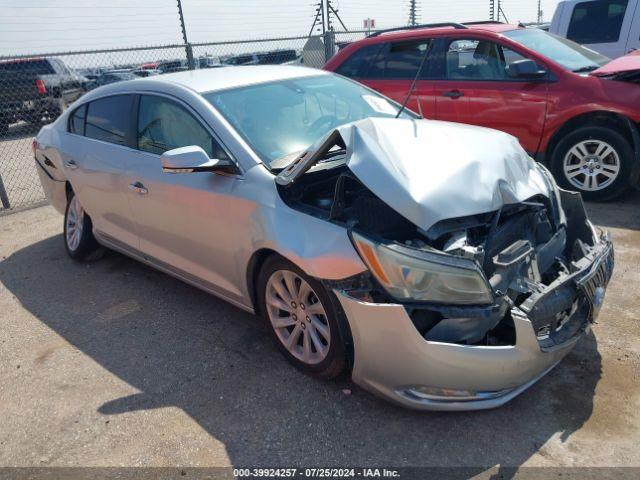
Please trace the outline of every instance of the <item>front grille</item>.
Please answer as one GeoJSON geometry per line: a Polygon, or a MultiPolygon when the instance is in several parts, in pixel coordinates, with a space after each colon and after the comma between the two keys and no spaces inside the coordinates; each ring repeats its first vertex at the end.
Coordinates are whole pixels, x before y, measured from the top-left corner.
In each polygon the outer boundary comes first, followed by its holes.
{"type": "Polygon", "coordinates": [[[584,277],[577,282],[580,287],[590,300],[593,301],[597,288],[602,287],[606,287],[612,275],[614,266],[614,252],[611,246],[608,251],[601,259],[598,265],[594,266],[584,277]]]}

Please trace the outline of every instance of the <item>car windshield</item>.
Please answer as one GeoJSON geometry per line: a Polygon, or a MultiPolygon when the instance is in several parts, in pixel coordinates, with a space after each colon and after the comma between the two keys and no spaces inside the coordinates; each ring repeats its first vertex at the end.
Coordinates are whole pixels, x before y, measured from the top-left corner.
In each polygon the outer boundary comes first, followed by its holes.
{"type": "MultiPolygon", "coordinates": [[[[269,168],[282,168],[285,157],[292,161],[294,153],[303,151],[335,127],[369,117],[394,117],[398,113],[399,107],[384,97],[354,82],[335,75],[320,75],[309,77],[297,78],[207,93],[203,95],[231,124],[255,151],[269,168]]],[[[412,113],[405,111],[402,115],[406,118],[414,117],[412,113]]]]}
{"type": "Polygon", "coordinates": [[[530,49],[535,51],[570,70],[574,72],[586,72],[594,70],[609,62],[609,58],[565,38],[560,37],[538,29],[520,29],[504,32],[504,35],[530,49]]]}

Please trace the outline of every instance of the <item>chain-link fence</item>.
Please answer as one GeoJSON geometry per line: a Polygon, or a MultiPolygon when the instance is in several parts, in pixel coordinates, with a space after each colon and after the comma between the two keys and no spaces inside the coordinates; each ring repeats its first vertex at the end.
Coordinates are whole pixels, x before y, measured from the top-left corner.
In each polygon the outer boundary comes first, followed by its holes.
{"type": "Polygon", "coordinates": [[[321,69],[327,59],[346,43],[363,38],[368,32],[346,32],[312,36],[280,38],[231,42],[203,43],[188,45],[169,45],[141,48],[83,51],[8,57],[0,57],[0,200],[1,212],[12,211],[44,203],[45,199],[37,174],[32,151],[32,140],[42,126],[53,121],[74,101],[88,91],[109,83],[189,69],[216,68],[225,66],[259,64],[297,64],[321,69]]]}

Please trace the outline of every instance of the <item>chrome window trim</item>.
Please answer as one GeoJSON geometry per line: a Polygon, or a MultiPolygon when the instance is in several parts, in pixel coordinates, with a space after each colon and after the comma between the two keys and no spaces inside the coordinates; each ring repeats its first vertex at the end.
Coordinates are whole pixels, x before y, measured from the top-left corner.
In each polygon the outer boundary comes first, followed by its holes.
{"type": "MultiPolygon", "coordinates": [[[[143,152],[160,158],[160,155],[127,146],[92,138],[69,131],[69,124],[71,116],[80,108],[98,100],[121,95],[153,95],[165,97],[170,100],[175,101],[186,109],[195,119],[218,143],[238,169],[240,171],[235,177],[244,177],[246,171],[237,160],[230,150],[224,143],[209,124],[202,117],[202,116],[183,100],[175,96],[168,93],[149,90],[126,90],[115,93],[111,92],[100,96],[96,96],[89,99],[76,106],[66,114],[65,127],[64,133],[87,139],[101,142],[107,144],[126,148],[136,152],[143,152]]],[[[137,118],[138,114],[136,111],[135,115],[136,125],[133,126],[137,136],[137,118]]],[[[218,113],[212,105],[211,108],[218,113]]],[[[236,133],[231,128],[231,132],[236,133]]]]}

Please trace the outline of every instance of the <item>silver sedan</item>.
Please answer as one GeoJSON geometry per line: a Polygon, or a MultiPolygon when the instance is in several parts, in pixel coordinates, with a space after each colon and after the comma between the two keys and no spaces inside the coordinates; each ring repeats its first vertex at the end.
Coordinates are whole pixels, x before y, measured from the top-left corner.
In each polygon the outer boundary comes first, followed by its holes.
{"type": "Polygon", "coordinates": [[[50,201],[63,215],[65,248],[72,259],[83,260],[107,246],[266,318],[283,353],[300,370],[327,379],[348,370],[357,384],[400,405],[420,409],[460,410],[496,407],[515,397],[557,364],[586,332],[599,311],[613,267],[613,250],[609,238],[589,223],[579,195],[559,189],[546,169],[529,158],[513,137],[495,130],[423,119],[369,89],[335,74],[291,66],[258,66],[184,72],[112,84],[87,93],[52,124],[43,127],[33,144],[39,176],[50,201]]]}

